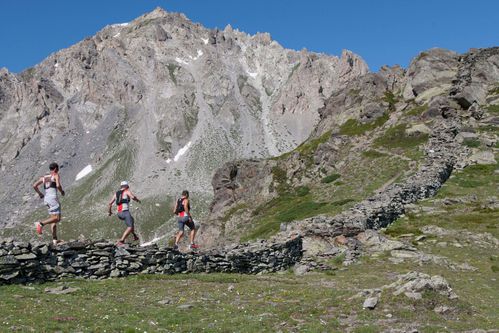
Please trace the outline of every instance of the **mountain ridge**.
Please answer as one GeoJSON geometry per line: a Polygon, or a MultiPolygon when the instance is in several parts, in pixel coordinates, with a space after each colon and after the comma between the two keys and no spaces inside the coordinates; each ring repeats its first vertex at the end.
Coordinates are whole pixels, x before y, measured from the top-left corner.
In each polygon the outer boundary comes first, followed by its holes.
{"type": "MultiPolygon", "coordinates": [[[[355,54],[345,50],[340,58],[307,52],[284,49],[267,34],[247,35],[228,26],[223,30],[210,30],[191,22],[182,14],[169,13],[158,9],[126,24],[111,25],[71,47],[54,53],[39,64],[17,75],[3,70],[0,81],[0,143],[0,173],[10,175],[0,195],[10,212],[1,223],[5,225],[19,224],[36,203],[31,194],[32,178],[45,172],[47,160],[58,160],[62,166],[63,179],[69,190],[71,205],[79,201],[91,219],[99,219],[97,212],[104,209],[102,202],[106,191],[111,191],[122,178],[130,179],[138,193],[145,192],[152,200],[165,195],[170,197],[185,187],[202,194],[201,200],[207,203],[211,194],[210,184],[212,171],[226,161],[236,158],[274,156],[293,148],[307,138],[318,118],[318,110],[327,96],[353,78],[368,71],[367,65],[355,54]],[[76,175],[90,165],[93,171],[87,176],[75,182],[76,175]],[[90,210],[87,205],[97,206],[90,210]]],[[[78,214],[75,208],[68,206],[71,224],[78,214]]]]}

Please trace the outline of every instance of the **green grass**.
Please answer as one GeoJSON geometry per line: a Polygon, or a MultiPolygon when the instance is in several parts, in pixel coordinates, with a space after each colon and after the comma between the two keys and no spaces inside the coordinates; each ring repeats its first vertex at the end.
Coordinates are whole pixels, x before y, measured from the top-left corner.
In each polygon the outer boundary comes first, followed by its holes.
{"type": "Polygon", "coordinates": [[[476,195],[480,198],[493,195],[497,195],[497,186],[499,179],[499,175],[496,171],[497,169],[497,165],[471,165],[460,171],[455,172],[451,178],[443,186],[437,195],[437,198],[441,198],[467,195],[471,193],[476,195]]]}
{"type": "Polygon", "coordinates": [[[329,183],[333,182],[341,177],[341,175],[336,173],[333,173],[321,179],[321,182],[324,183],[329,183]]]}
{"type": "Polygon", "coordinates": [[[376,325],[366,325],[368,326],[364,326],[354,329],[353,333],[376,333],[380,332],[380,327],[376,325]]]}
{"type": "Polygon", "coordinates": [[[491,95],[498,95],[499,93],[499,86],[495,86],[497,87],[490,89],[492,90],[489,90],[488,94],[491,95]]]}
{"type": "Polygon", "coordinates": [[[188,131],[193,131],[198,122],[198,113],[199,109],[194,105],[190,106],[187,106],[183,113],[184,122],[188,131]]]}
{"type": "Polygon", "coordinates": [[[385,154],[375,150],[370,149],[362,152],[362,156],[370,159],[374,159],[384,157],[387,155],[385,154]]]}
{"type": "Polygon", "coordinates": [[[133,277],[100,281],[67,281],[66,284],[81,289],[75,293],[66,295],[50,295],[43,292],[44,287],[55,287],[56,283],[49,283],[42,286],[35,285],[33,289],[27,289],[20,286],[0,286],[1,295],[15,295],[15,297],[1,297],[0,302],[0,309],[2,316],[0,323],[0,331],[29,331],[34,330],[39,332],[56,331],[72,332],[76,331],[95,332],[156,332],[160,331],[175,332],[203,331],[208,332],[250,332],[273,331],[284,328],[306,332],[314,332],[320,330],[339,331],[339,323],[332,315],[332,308],[339,304],[339,297],[345,293],[336,289],[317,288],[320,282],[315,279],[311,281],[315,286],[311,285],[306,281],[296,281],[288,276],[278,276],[274,275],[248,278],[244,276],[221,274],[192,275],[133,277]],[[167,298],[172,303],[164,305],[157,303],[167,298]],[[193,305],[190,309],[178,308],[185,304],[193,305]],[[234,291],[228,291],[228,286],[234,286],[234,291]]]}
{"type": "Polygon", "coordinates": [[[312,156],[313,154],[317,149],[319,145],[324,143],[328,141],[331,136],[331,131],[326,131],[328,132],[323,133],[320,137],[307,140],[295,149],[294,151],[299,153],[303,156],[312,156]]]}
{"type": "Polygon", "coordinates": [[[289,190],[289,185],[287,182],[287,178],[286,171],[281,168],[278,166],[274,166],[271,170],[273,178],[272,189],[276,189],[278,193],[283,193],[289,190]]]}
{"type": "Polygon", "coordinates": [[[421,115],[428,110],[428,105],[426,104],[420,106],[416,106],[409,110],[405,112],[406,115],[411,116],[419,116],[421,115]]]}
{"type": "Polygon", "coordinates": [[[468,147],[473,148],[479,147],[481,144],[480,140],[477,138],[465,138],[462,144],[468,147]]]}
{"type": "Polygon", "coordinates": [[[384,232],[387,235],[393,237],[398,237],[401,235],[408,234],[421,235],[422,233],[419,228],[419,226],[414,225],[405,223],[404,220],[399,219],[390,225],[389,226],[384,232]]]}
{"type": "Polygon", "coordinates": [[[499,113],[499,105],[489,105],[487,108],[488,111],[492,113],[499,113]]]}
{"type": "Polygon", "coordinates": [[[270,158],[271,160],[275,160],[280,161],[285,160],[290,157],[294,153],[299,153],[301,157],[307,159],[308,164],[312,164],[313,153],[316,151],[320,144],[327,142],[331,136],[331,131],[327,131],[317,138],[310,138],[297,147],[293,150],[289,152],[283,154],[279,156],[270,158]]]}
{"type": "Polygon", "coordinates": [[[497,133],[495,134],[499,133],[499,126],[491,125],[487,125],[483,126],[479,126],[478,129],[479,132],[484,132],[497,133]]]}
{"type": "Polygon", "coordinates": [[[376,128],[382,126],[389,118],[389,113],[385,113],[380,117],[371,122],[365,123],[360,122],[356,119],[350,119],[345,122],[340,128],[340,134],[344,135],[353,136],[361,135],[376,128]]]}
{"type": "Polygon", "coordinates": [[[403,148],[408,149],[416,147],[424,143],[428,140],[428,135],[423,133],[415,133],[410,135],[406,133],[407,124],[400,124],[387,129],[382,136],[375,139],[374,144],[375,147],[398,148],[403,148]]]}
{"type": "Polygon", "coordinates": [[[351,206],[354,202],[362,200],[389,180],[402,174],[408,167],[408,162],[395,157],[383,154],[383,156],[375,159],[369,158],[355,159],[344,165],[338,174],[332,174],[307,185],[306,189],[302,188],[292,188],[283,169],[276,167],[272,170],[277,189],[278,196],[271,200],[259,206],[252,211],[252,221],[246,225],[243,234],[242,240],[246,241],[258,238],[266,238],[278,231],[281,223],[297,220],[321,214],[333,215],[351,206]],[[342,182],[333,181],[340,177],[342,182]]]}
{"type": "Polygon", "coordinates": [[[385,90],[384,97],[381,99],[390,105],[388,107],[390,111],[395,111],[395,106],[398,101],[399,101],[397,97],[394,95],[392,91],[387,90],[386,92],[385,90]]]}
{"type": "Polygon", "coordinates": [[[169,63],[167,66],[170,78],[172,82],[176,85],[177,85],[177,81],[175,73],[175,72],[181,67],[175,64],[169,63]]]}
{"type": "Polygon", "coordinates": [[[455,172],[451,178],[445,183],[434,199],[455,198],[466,198],[471,195],[475,198],[462,203],[457,203],[449,206],[432,204],[434,198],[423,202],[420,204],[432,207],[438,211],[443,211],[443,213],[433,214],[407,214],[405,218],[400,218],[386,229],[385,234],[392,236],[396,236],[407,233],[420,234],[419,230],[423,225],[434,224],[444,228],[467,230],[475,232],[488,232],[492,234],[496,237],[499,237],[499,209],[484,208],[484,203],[492,196],[497,195],[499,176],[495,171],[498,167],[495,165],[471,165],[460,171],[455,172]]]}
{"type": "MultiPolygon", "coordinates": [[[[451,332],[478,329],[493,329],[499,325],[499,316],[496,310],[496,299],[498,291],[491,282],[492,272],[457,272],[430,264],[422,266],[406,262],[396,265],[390,264],[386,257],[376,260],[361,256],[360,263],[329,273],[313,273],[298,277],[290,273],[258,275],[218,274],[182,274],[170,276],[152,275],[141,275],[118,279],[94,280],[66,280],[62,282],[23,286],[19,285],[0,286],[0,309],[2,316],[0,331],[83,332],[191,332],[195,331],[216,332],[330,332],[375,332],[414,327],[423,332],[451,332]],[[362,310],[363,297],[354,297],[360,290],[368,288],[379,288],[394,281],[395,275],[415,270],[432,275],[439,274],[448,280],[460,299],[450,300],[434,292],[424,292],[422,300],[412,300],[402,295],[393,296],[390,289],[383,290],[376,310],[362,310]],[[52,288],[62,284],[80,289],[72,294],[62,295],[51,295],[44,292],[45,287],[52,288]],[[433,310],[436,305],[444,305],[453,308],[449,314],[437,315],[433,310]],[[182,305],[193,305],[188,309],[181,309],[182,305]],[[392,315],[392,320],[387,321],[387,313],[392,315]],[[158,304],[164,300],[169,300],[169,304],[158,304]]],[[[333,259],[341,265],[340,259],[333,259]]]]}
{"type": "Polygon", "coordinates": [[[114,149],[118,147],[122,144],[124,139],[126,138],[127,132],[127,128],[125,124],[127,123],[129,119],[127,110],[125,109],[119,111],[120,114],[118,118],[122,120],[113,128],[107,139],[107,144],[109,148],[114,149]]]}
{"type": "Polygon", "coordinates": [[[353,201],[352,199],[344,199],[331,202],[323,201],[315,201],[311,193],[302,189],[298,189],[297,191],[279,196],[266,203],[259,206],[252,212],[253,220],[248,231],[242,238],[242,241],[247,241],[259,238],[266,238],[278,231],[279,227],[282,222],[289,222],[324,213],[337,209],[353,201]]]}
{"type": "Polygon", "coordinates": [[[296,195],[300,197],[306,196],[306,195],[310,193],[310,188],[307,186],[301,186],[295,189],[295,191],[296,195]]]}
{"type": "MultiPolygon", "coordinates": [[[[422,332],[457,332],[478,329],[490,330],[499,327],[499,315],[497,311],[499,258],[494,247],[484,247],[459,231],[488,232],[498,237],[499,210],[483,208],[489,196],[496,195],[498,176],[493,165],[474,165],[457,172],[446,182],[436,198],[422,201],[420,206],[432,206],[441,212],[437,214],[408,214],[387,228],[386,234],[394,236],[410,233],[418,235],[422,226],[431,224],[455,231],[455,236],[429,236],[426,240],[414,244],[420,251],[444,257],[457,264],[470,263],[477,271],[457,271],[444,265],[406,261],[395,265],[389,261],[390,253],[384,253],[377,257],[362,255],[357,263],[346,267],[342,265],[345,255],[328,259],[332,269],[323,273],[317,272],[298,277],[288,273],[246,276],[234,274],[183,274],[171,276],[137,276],[97,281],[67,280],[64,284],[81,289],[73,294],[63,295],[50,295],[43,292],[45,287],[55,287],[57,283],[28,286],[0,286],[0,309],[2,316],[0,331],[76,331],[141,332],[148,331],[262,332],[374,332],[415,327],[422,332]],[[402,295],[393,296],[390,289],[383,290],[377,308],[371,311],[361,309],[364,297],[354,297],[361,289],[380,288],[394,281],[397,274],[402,274],[414,271],[444,276],[459,297],[457,300],[450,300],[434,292],[424,292],[422,300],[412,300],[402,295]],[[439,199],[448,197],[465,198],[472,194],[477,198],[468,202],[445,205],[439,199]],[[444,305],[451,308],[449,313],[442,315],[434,313],[434,307],[444,305]],[[448,242],[447,248],[434,244],[442,241],[448,242]],[[167,298],[172,303],[165,305],[157,303],[167,298]],[[190,303],[192,308],[186,310],[178,307],[190,303]],[[456,241],[462,244],[461,248],[449,245],[456,241]],[[392,315],[392,320],[387,320],[387,313],[392,315]]],[[[360,185],[367,186],[357,193],[365,193],[408,166],[402,161],[390,156],[352,162],[341,175],[345,185],[317,184],[335,197],[339,208],[349,200],[339,201],[343,193],[352,194],[360,185]]],[[[292,189],[282,197],[276,198],[256,216],[262,223],[260,233],[264,234],[279,225],[279,218],[285,220],[308,211],[315,214],[334,208],[327,203],[325,194],[317,195],[317,188],[310,186],[292,189]]]]}

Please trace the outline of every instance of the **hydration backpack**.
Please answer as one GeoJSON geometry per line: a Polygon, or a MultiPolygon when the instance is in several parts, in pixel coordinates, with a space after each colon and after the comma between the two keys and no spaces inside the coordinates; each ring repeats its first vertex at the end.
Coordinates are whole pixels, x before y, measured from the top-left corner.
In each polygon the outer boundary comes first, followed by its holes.
{"type": "Polygon", "coordinates": [[[123,203],[127,203],[129,202],[129,198],[123,199],[122,194],[123,196],[123,190],[118,190],[116,193],[116,204],[117,206],[123,203]]]}
{"type": "MultiPolygon", "coordinates": [[[[184,199],[180,198],[177,200],[176,211],[175,209],[175,214],[178,214],[185,211],[185,208],[183,203],[184,199]]],[[[190,209],[190,203],[188,203],[189,211],[190,209]]]]}

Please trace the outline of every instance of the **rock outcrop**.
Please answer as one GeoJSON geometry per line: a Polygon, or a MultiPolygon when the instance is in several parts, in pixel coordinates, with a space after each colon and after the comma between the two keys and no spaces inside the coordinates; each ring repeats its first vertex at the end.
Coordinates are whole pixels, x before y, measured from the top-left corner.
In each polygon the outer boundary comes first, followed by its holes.
{"type": "MultiPolygon", "coordinates": [[[[300,148],[281,158],[286,162],[280,163],[282,177],[292,184],[314,186],[314,179],[322,177],[327,170],[335,170],[334,164],[343,163],[337,149],[346,142],[354,142],[362,153],[374,138],[343,135],[342,125],[353,119],[357,127],[371,129],[371,136],[384,135],[383,126],[404,126],[406,135],[428,135],[429,139],[422,149],[425,156],[416,171],[396,183],[381,187],[378,192],[335,216],[317,215],[301,221],[292,221],[278,237],[288,237],[290,233],[304,236],[304,247],[307,251],[307,236],[311,239],[343,235],[351,237],[368,229],[379,229],[387,226],[405,212],[405,206],[435,194],[456,168],[462,168],[471,163],[496,164],[493,151],[481,151],[474,153],[462,143],[467,132],[481,117],[487,98],[499,82],[499,66],[496,59],[499,55],[499,47],[472,51],[462,56],[448,50],[434,49],[422,53],[414,59],[407,71],[385,67],[378,73],[370,73],[349,82],[345,88],[334,92],[320,111],[321,120],[308,141],[300,148]],[[468,99],[469,103],[462,102],[463,96],[473,91],[473,98],[468,99]],[[314,150],[305,148],[314,145],[314,150]]],[[[230,200],[215,201],[211,207],[224,207],[226,212],[240,205],[256,205],[274,198],[277,194],[268,192],[279,180],[274,168],[276,164],[275,160],[265,160],[258,163],[252,161],[250,169],[245,161],[239,162],[229,187],[220,182],[215,188],[215,198],[222,197],[221,193],[235,193],[230,200]],[[246,174],[259,174],[254,180],[246,174]],[[237,195],[244,190],[247,195],[237,195]]],[[[228,178],[230,167],[226,166],[216,171],[217,179],[228,178]]]]}

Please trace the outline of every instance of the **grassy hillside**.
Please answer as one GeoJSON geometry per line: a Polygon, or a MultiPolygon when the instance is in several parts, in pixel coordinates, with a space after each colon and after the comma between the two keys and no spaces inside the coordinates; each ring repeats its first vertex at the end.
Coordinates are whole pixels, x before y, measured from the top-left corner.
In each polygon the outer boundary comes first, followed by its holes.
{"type": "MultiPolygon", "coordinates": [[[[497,194],[499,175],[497,166],[472,166],[454,174],[436,197],[422,202],[384,231],[386,235],[415,246],[418,251],[447,258],[450,263],[472,265],[477,270],[462,270],[440,263],[430,262],[421,264],[410,260],[396,262],[390,252],[362,255],[357,263],[346,267],[341,265],[341,257],[329,260],[330,270],[296,277],[291,271],[259,276],[216,274],[209,275],[197,274],[173,276],[139,276],[98,281],[67,280],[62,282],[23,286],[0,286],[0,310],[2,314],[0,331],[35,331],[182,332],[200,331],[211,332],[269,332],[273,331],[294,332],[378,332],[389,329],[416,329],[420,332],[456,332],[475,329],[497,329],[499,325],[497,302],[499,295],[499,265],[498,248],[490,237],[499,237],[499,208],[491,203],[491,197],[497,194]],[[441,275],[448,281],[459,298],[453,301],[433,292],[426,292],[421,300],[412,300],[402,295],[394,296],[388,290],[382,292],[378,306],[373,311],[361,308],[365,297],[355,297],[362,289],[379,288],[394,281],[395,275],[415,271],[441,275]],[[44,288],[51,288],[62,284],[80,289],[69,295],[51,295],[44,292],[44,288]],[[424,234],[422,227],[434,225],[446,230],[446,234],[424,234]],[[437,306],[445,306],[450,309],[442,314],[434,312],[437,306]]],[[[301,199],[312,194],[303,190],[295,195],[301,199]]]]}
{"type": "Polygon", "coordinates": [[[242,240],[250,240],[269,237],[277,232],[281,223],[297,220],[321,214],[334,215],[395,182],[400,182],[416,171],[424,157],[423,146],[428,140],[428,134],[407,134],[406,129],[410,127],[409,122],[410,116],[401,117],[395,124],[386,124],[388,116],[384,115],[371,123],[362,124],[355,120],[348,121],[340,127],[339,132],[343,140],[343,144],[337,144],[331,164],[315,163],[314,158],[318,155],[322,145],[328,145],[332,139],[331,131],[327,131],[319,137],[310,139],[291,152],[274,159],[278,165],[272,169],[273,187],[268,190],[278,192],[276,197],[256,207],[242,204],[234,207],[226,213],[225,220],[246,212],[250,217],[250,222],[241,226],[244,231],[242,240]],[[288,171],[298,159],[301,169],[289,178],[288,171]]]}

